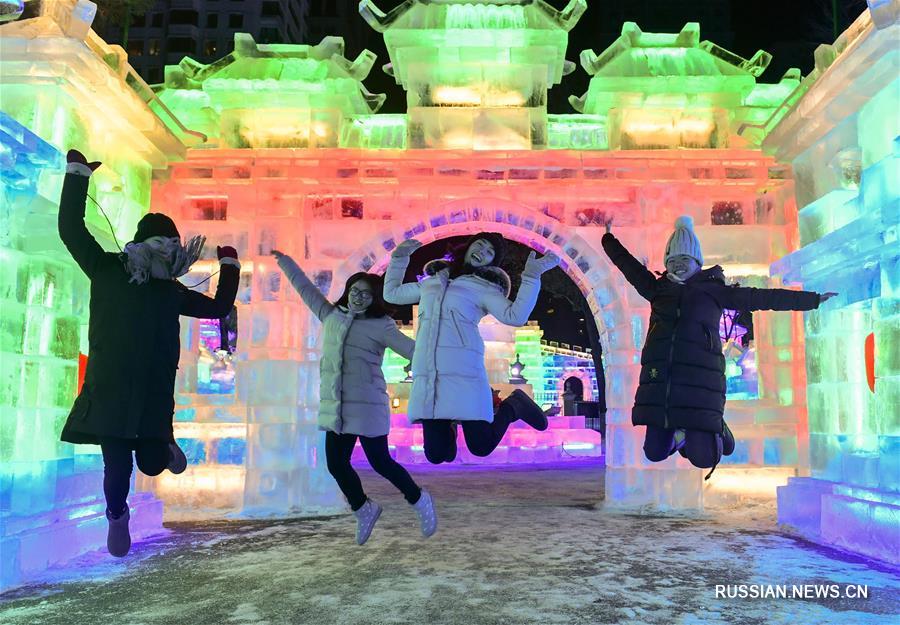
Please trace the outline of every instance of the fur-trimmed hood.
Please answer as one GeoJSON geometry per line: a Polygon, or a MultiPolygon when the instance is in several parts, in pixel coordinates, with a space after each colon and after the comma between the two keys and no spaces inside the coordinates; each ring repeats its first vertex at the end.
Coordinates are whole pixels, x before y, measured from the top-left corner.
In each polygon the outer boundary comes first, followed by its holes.
{"type": "MultiPolygon", "coordinates": [[[[502,268],[495,266],[487,266],[474,269],[472,273],[467,275],[472,275],[493,284],[503,292],[505,297],[509,297],[511,289],[511,280],[508,274],[502,268]]],[[[445,269],[449,269],[451,265],[449,261],[442,259],[435,259],[425,264],[423,269],[426,275],[433,276],[445,269]]]]}

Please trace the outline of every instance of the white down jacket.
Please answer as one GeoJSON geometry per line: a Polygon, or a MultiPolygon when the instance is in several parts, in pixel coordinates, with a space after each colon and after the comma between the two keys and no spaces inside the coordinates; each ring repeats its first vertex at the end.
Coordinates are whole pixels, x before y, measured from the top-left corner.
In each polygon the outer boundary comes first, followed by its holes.
{"type": "Polygon", "coordinates": [[[390,429],[390,408],[382,366],[385,348],[389,347],[405,358],[412,359],[415,342],[400,332],[391,317],[367,318],[331,304],[289,256],[282,256],[277,263],[305,303],[323,324],[323,345],[320,366],[320,404],[318,423],[320,429],[342,434],[354,434],[367,437],[387,435],[390,429]]]}
{"type": "Polygon", "coordinates": [[[426,273],[435,273],[419,283],[402,283],[409,261],[408,257],[391,258],[385,277],[384,300],[398,305],[418,303],[418,326],[412,368],[413,383],[408,408],[408,418],[414,422],[433,419],[447,419],[459,421],[493,421],[492,395],[485,366],[484,343],[478,328],[479,321],[489,313],[505,325],[520,326],[526,323],[536,303],[540,288],[540,277],[523,274],[515,301],[509,301],[509,277],[501,268],[487,267],[451,280],[446,269],[435,271],[447,263],[438,259],[426,265],[426,273]]]}

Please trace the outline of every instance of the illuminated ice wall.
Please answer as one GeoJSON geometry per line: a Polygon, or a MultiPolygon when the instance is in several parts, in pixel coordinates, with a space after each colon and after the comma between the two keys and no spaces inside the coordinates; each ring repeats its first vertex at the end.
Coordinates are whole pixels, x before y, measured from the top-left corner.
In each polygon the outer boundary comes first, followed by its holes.
{"type": "Polygon", "coordinates": [[[800,249],[777,261],[771,268],[787,282],[801,283],[814,290],[839,292],[840,296],[806,316],[806,366],[808,374],[809,436],[809,476],[794,478],[778,489],[779,521],[821,542],[898,564],[900,560],[900,240],[900,78],[897,73],[900,2],[871,2],[870,7],[835,43],[817,48],[815,71],[802,83],[803,92],[795,107],[770,132],[763,148],[793,166],[799,211],[800,249]]]}
{"type": "MultiPolygon", "coordinates": [[[[149,90],[131,71],[120,48],[109,47],[88,30],[95,9],[90,2],[45,2],[41,17],[5,24],[0,31],[0,71],[3,95],[0,103],[0,158],[2,162],[0,224],[0,308],[0,553],[0,588],[8,587],[81,554],[105,546],[106,526],[99,447],[59,443],[59,432],[78,389],[80,359],[87,351],[88,281],[58,239],[56,223],[67,148],[76,146],[104,164],[93,178],[89,193],[106,208],[111,227],[92,204],[87,207],[88,226],[107,251],[116,249],[112,232],[121,244],[128,240],[138,219],[149,207],[151,170],[165,168],[168,158],[185,152],[182,144],[144,103],[149,90]]],[[[136,540],[162,531],[162,502],[147,492],[135,492],[129,499],[133,517],[132,534],[136,540]]]]}

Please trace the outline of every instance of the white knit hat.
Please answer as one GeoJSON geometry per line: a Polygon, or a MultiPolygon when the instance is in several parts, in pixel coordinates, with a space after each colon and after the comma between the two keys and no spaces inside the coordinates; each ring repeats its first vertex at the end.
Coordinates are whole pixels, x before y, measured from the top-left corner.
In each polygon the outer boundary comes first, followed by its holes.
{"type": "Polygon", "coordinates": [[[675,229],[668,241],[666,246],[664,262],[668,261],[670,257],[678,255],[686,255],[695,259],[702,268],[703,262],[703,257],[700,243],[693,230],[693,219],[689,216],[685,215],[678,218],[675,223],[675,229]]]}

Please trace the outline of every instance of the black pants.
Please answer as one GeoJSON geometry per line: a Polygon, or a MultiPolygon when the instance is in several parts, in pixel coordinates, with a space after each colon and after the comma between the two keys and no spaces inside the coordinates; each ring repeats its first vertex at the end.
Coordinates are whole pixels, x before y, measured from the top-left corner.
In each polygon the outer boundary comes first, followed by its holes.
{"type": "Polygon", "coordinates": [[[326,434],[325,446],[327,466],[329,472],[334,478],[354,512],[362,507],[367,499],[358,475],[353,468],[350,461],[352,453],[358,438],[368,461],[373,469],[402,492],[407,502],[414,505],[420,498],[421,490],[406,470],[389,455],[387,436],[368,437],[351,434],[339,434],[329,431],[326,434]]]}
{"type": "MultiPolygon", "coordinates": [[[[712,432],[686,429],[685,434],[685,443],[683,449],[687,457],[693,465],[699,468],[710,468],[715,466],[720,460],[722,453],[722,445],[720,436],[712,432]]],[[[655,463],[664,460],[673,453],[675,445],[675,429],[647,426],[644,445],[644,451],[647,458],[655,463]]]]}
{"type": "Polygon", "coordinates": [[[133,464],[132,451],[136,457],[137,465],[141,472],[150,476],[159,475],[168,465],[170,461],[169,442],[161,439],[133,439],[105,438],[100,441],[104,464],[104,492],[107,504],[107,511],[114,516],[118,516],[126,510],[133,464]]]}
{"type": "MultiPolygon", "coordinates": [[[[501,404],[494,416],[493,422],[479,421],[461,421],[467,447],[474,456],[485,457],[491,454],[499,444],[509,426],[515,419],[512,408],[506,404],[501,404]]],[[[425,456],[433,464],[440,464],[456,456],[456,428],[451,420],[433,419],[422,421],[425,456]]]]}

